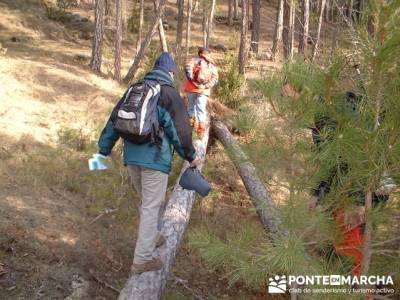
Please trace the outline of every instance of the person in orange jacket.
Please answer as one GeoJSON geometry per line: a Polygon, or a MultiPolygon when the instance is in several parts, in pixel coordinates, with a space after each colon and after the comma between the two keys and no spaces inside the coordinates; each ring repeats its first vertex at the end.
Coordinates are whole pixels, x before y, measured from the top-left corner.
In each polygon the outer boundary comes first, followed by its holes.
{"type": "Polygon", "coordinates": [[[210,55],[211,51],[207,48],[201,47],[198,51],[198,57],[191,60],[185,67],[186,80],[184,86],[184,90],[187,94],[188,100],[188,112],[191,119],[191,123],[194,127],[200,139],[204,136],[206,122],[208,117],[207,106],[208,99],[211,93],[211,89],[218,83],[218,73],[216,65],[210,55]]]}

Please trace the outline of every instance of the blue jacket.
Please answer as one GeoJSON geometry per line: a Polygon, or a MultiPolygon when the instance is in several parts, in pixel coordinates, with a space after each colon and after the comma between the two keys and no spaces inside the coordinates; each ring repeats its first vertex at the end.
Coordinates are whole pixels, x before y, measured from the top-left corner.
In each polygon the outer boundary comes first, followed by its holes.
{"type": "MultiPolygon", "coordinates": [[[[188,113],[179,94],[175,88],[172,78],[163,69],[155,69],[146,75],[144,79],[151,80],[158,80],[161,85],[160,97],[157,108],[160,126],[162,126],[164,130],[161,153],[157,146],[148,144],[135,144],[128,141],[124,141],[123,151],[124,163],[127,165],[136,165],[168,173],[171,171],[171,166],[173,155],[172,146],[182,158],[190,162],[195,158],[195,149],[192,143],[192,129],[190,125],[188,113]],[[160,154],[159,159],[156,158],[158,153],[160,154]]],[[[100,153],[106,156],[110,154],[119,137],[114,130],[110,118],[101,134],[98,144],[100,153]]]]}

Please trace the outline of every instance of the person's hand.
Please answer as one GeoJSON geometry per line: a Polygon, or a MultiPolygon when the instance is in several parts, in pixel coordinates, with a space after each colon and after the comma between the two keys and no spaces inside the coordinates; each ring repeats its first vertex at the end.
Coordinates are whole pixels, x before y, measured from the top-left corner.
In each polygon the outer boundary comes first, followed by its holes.
{"type": "Polygon", "coordinates": [[[314,196],[313,195],[309,201],[309,209],[315,210],[314,209],[317,207],[318,203],[318,197],[314,196]]]}
{"type": "Polygon", "coordinates": [[[193,81],[193,74],[191,72],[187,71],[185,73],[187,79],[191,81],[193,81]]]}
{"type": "Polygon", "coordinates": [[[195,168],[196,168],[200,165],[201,161],[200,158],[196,157],[198,158],[196,158],[191,162],[190,163],[190,167],[195,168]]]}
{"type": "Polygon", "coordinates": [[[193,81],[192,82],[197,88],[202,89],[205,87],[201,84],[197,82],[193,81]]]}

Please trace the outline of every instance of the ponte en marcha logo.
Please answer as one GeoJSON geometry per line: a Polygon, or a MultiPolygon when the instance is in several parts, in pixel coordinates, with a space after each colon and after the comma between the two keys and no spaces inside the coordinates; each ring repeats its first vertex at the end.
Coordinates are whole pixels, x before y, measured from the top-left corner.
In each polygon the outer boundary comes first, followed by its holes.
{"type": "Polygon", "coordinates": [[[328,275],[276,275],[269,278],[268,283],[268,293],[272,294],[293,293],[375,293],[381,293],[390,294],[395,293],[394,284],[392,276],[376,275],[364,276],[328,275]],[[386,286],[383,288],[356,288],[361,286],[386,286]]]}

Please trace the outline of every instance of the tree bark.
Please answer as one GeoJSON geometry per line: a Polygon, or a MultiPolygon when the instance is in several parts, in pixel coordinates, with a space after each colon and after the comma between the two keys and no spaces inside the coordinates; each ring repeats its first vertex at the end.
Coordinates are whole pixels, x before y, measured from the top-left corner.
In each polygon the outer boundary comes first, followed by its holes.
{"type": "Polygon", "coordinates": [[[330,0],[326,0],[325,7],[325,21],[328,22],[330,21],[329,10],[330,12],[330,0]]]}
{"type": "MultiPolygon", "coordinates": [[[[166,238],[166,242],[160,247],[155,250],[156,254],[160,257],[164,264],[163,270],[157,271],[152,271],[143,273],[139,275],[131,275],[120,294],[117,300],[153,300],[160,299],[164,290],[175,261],[175,257],[182,240],[182,238],[189,222],[191,210],[196,196],[194,191],[184,190],[179,184],[180,175],[166,207],[163,219],[162,234],[166,238]]],[[[209,133],[209,124],[208,124],[204,138],[195,142],[196,153],[201,161],[200,170],[204,164],[209,133]]],[[[188,167],[188,163],[185,163],[181,173],[188,167]]]]}
{"type": "Polygon", "coordinates": [[[228,24],[230,27],[233,23],[233,10],[234,0],[228,0],[228,24]]]}
{"type": "Polygon", "coordinates": [[[144,57],[145,51],[149,46],[152,38],[159,24],[159,20],[160,20],[165,8],[165,0],[160,0],[160,2],[156,13],[155,13],[151,23],[152,25],[147,33],[145,38],[143,42],[142,42],[139,50],[135,57],[135,58],[132,64],[123,80],[125,83],[129,83],[134,77],[137,71],[141,61],[144,57]]]}
{"type": "Polygon", "coordinates": [[[166,37],[164,29],[163,24],[162,18],[161,17],[158,21],[159,26],[158,27],[159,35],[161,46],[163,52],[168,52],[168,46],[166,37]]]}
{"type": "Polygon", "coordinates": [[[110,0],[104,0],[104,6],[105,4],[104,11],[104,21],[106,25],[109,25],[110,13],[110,0]]]}
{"type": "Polygon", "coordinates": [[[176,50],[175,48],[176,57],[180,58],[182,43],[183,35],[183,31],[184,11],[184,0],[178,0],[178,18],[177,23],[176,42],[176,50]]]}
{"type": "Polygon", "coordinates": [[[187,63],[189,56],[190,44],[191,26],[191,18],[192,14],[193,4],[192,0],[188,0],[187,15],[187,19],[186,38],[186,49],[185,60],[187,63]]]}
{"type": "Polygon", "coordinates": [[[204,46],[209,47],[210,45],[210,41],[213,31],[214,16],[215,10],[216,0],[211,0],[211,5],[208,19],[207,28],[207,36],[206,45],[204,46]]]}
{"type": "Polygon", "coordinates": [[[199,7],[199,0],[195,0],[193,7],[193,12],[197,11],[199,7]]]}
{"type": "Polygon", "coordinates": [[[251,49],[254,53],[258,53],[259,47],[260,26],[260,18],[261,4],[261,0],[253,0],[252,5],[252,26],[251,45],[251,49]]]}
{"type": "Polygon", "coordinates": [[[121,80],[121,54],[122,36],[123,32],[122,27],[122,0],[116,0],[116,33],[115,50],[114,71],[114,79],[118,81],[119,83],[121,80]]]}
{"type": "Polygon", "coordinates": [[[279,227],[281,222],[276,206],[269,192],[257,175],[255,168],[246,155],[241,149],[239,145],[224,124],[220,121],[212,121],[212,129],[227,151],[239,174],[254,205],[259,216],[264,228],[267,232],[275,233],[279,231],[279,227]]]}
{"type": "Polygon", "coordinates": [[[234,20],[238,20],[239,16],[238,17],[239,5],[239,0],[233,0],[234,4],[233,8],[234,12],[234,20]]]}
{"type": "Polygon", "coordinates": [[[247,17],[248,19],[247,12],[247,1],[249,0],[241,0],[242,7],[241,8],[242,13],[241,32],[240,42],[239,55],[239,71],[240,75],[245,73],[245,68],[247,60],[247,32],[248,26],[247,17]]]}
{"type": "MultiPolygon", "coordinates": [[[[166,37],[163,25],[163,21],[162,19],[163,15],[162,13],[158,21],[158,28],[159,36],[161,47],[163,52],[168,52],[168,46],[166,37]]],[[[156,13],[160,4],[160,0],[154,0],[154,7],[155,13],[156,13]]]]}
{"type": "Polygon", "coordinates": [[[271,57],[272,61],[276,61],[276,56],[279,51],[278,52],[279,46],[279,44],[282,40],[283,20],[284,0],[279,0],[279,1],[276,18],[275,33],[274,31],[273,45],[271,51],[271,57]]]}
{"type": "Polygon", "coordinates": [[[202,23],[203,31],[203,46],[205,47],[209,47],[210,40],[212,33],[213,28],[214,14],[215,10],[216,0],[211,0],[211,5],[209,5],[207,1],[203,1],[203,25],[202,23]]]}
{"type": "Polygon", "coordinates": [[[353,22],[353,11],[354,1],[352,0],[350,0],[349,4],[348,13],[348,19],[351,21],[349,22],[353,22]]]}
{"type": "Polygon", "coordinates": [[[92,54],[91,58],[90,67],[93,71],[99,72],[101,71],[102,55],[102,49],[104,29],[104,15],[105,9],[104,4],[104,0],[96,0],[95,7],[95,27],[92,48],[92,54]]]}
{"type": "Polygon", "coordinates": [[[139,17],[138,32],[136,46],[136,53],[138,53],[142,40],[142,35],[144,20],[144,0],[139,0],[139,17]]]}
{"type": "Polygon", "coordinates": [[[282,34],[283,40],[284,56],[286,60],[291,60],[293,56],[294,33],[294,29],[295,5],[295,1],[293,0],[285,0],[284,7],[284,11],[283,30],[282,34]]]}
{"type": "Polygon", "coordinates": [[[361,265],[361,275],[363,275],[367,276],[369,271],[371,261],[372,253],[371,245],[372,243],[372,233],[373,229],[372,227],[372,223],[370,219],[370,215],[372,208],[372,202],[373,194],[370,190],[366,193],[365,200],[365,218],[366,218],[364,234],[364,242],[362,251],[363,255],[361,265]]]}
{"type": "Polygon", "coordinates": [[[202,23],[203,41],[203,46],[206,47],[207,41],[207,31],[208,21],[207,8],[207,4],[205,0],[203,3],[203,14],[202,23]]]}
{"type": "Polygon", "coordinates": [[[325,1],[327,0],[321,0],[321,4],[320,7],[318,24],[317,29],[316,37],[314,41],[314,45],[312,53],[311,60],[312,61],[314,60],[317,54],[319,43],[321,30],[323,18],[323,14],[325,6],[325,1]]]}
{"type": "Polygon", "coordinates": [[[309,7],[310,9],[309,3],[310,5],[309,0],[303,0],[302,2],[303,24],[303,29],[302,34],[300,38],[298,50],[299,53],[304,55],[306,51],[308,43],[309,27],[309,7]]]}

